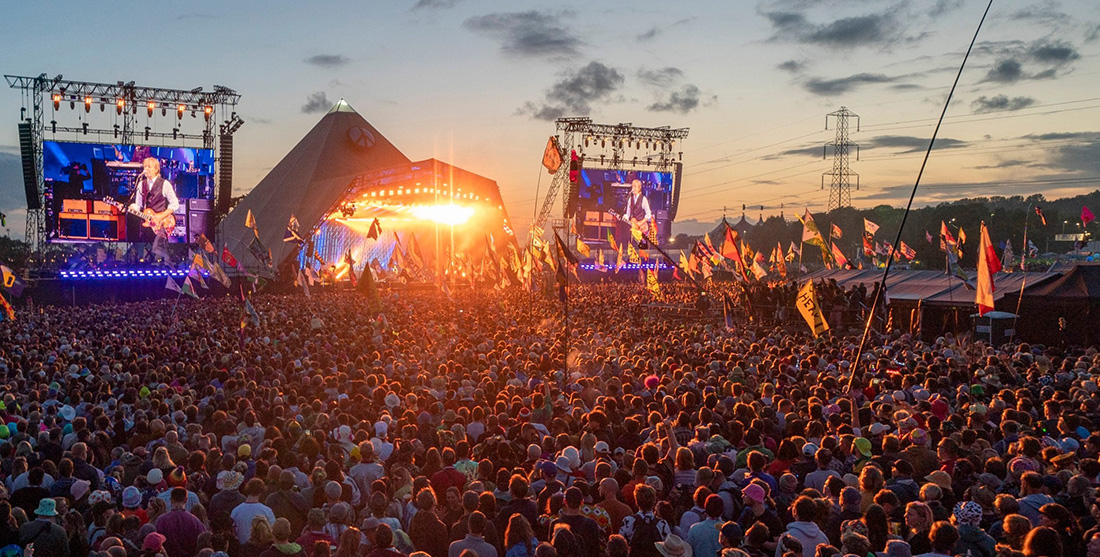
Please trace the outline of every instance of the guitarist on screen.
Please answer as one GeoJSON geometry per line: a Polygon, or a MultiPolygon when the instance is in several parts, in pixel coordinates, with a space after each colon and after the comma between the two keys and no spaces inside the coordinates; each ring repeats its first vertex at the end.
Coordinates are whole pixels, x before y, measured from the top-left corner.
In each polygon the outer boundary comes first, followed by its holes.
{"type": "Polygon", "coordinates": [[[150,233],[154,234],[153,249],[154,256],[161,256],[167,259],[167,252],[164,244],[175,225],[174,212],[179,208],[179,202],[172,184],[161,176],[161,165],[156,157],[146,157],[143,162],[143,172],[136,184],[134,201],[130,204],[130,209],[150,216],[149,222],[150,226],[141,228],[142,240],[147,240],[150,233]]]}
{"type": "Polygon", "coordinates": [[[644,238],[649,235],[649,224],[653,216],[648,199],[642,194],[642,182],[638,179],[634,179],[631,183],[631,191],[628,197],[624,213],[620,218],[624,222],[629,223],[632,229],[638,229],[644,238]]]}

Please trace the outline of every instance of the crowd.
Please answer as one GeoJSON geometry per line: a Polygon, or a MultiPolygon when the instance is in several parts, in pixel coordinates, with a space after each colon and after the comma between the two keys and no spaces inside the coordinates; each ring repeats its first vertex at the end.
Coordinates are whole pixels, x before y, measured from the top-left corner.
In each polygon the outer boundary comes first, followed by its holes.
{"type": "MultiPolygon", "coordinates": [[[[1099,355],[1095,349],[1010,345],[995,347],[947,336],[928,344],[897,332],[874,337],[861,362],[855,362],[859,333],[836,328],[827,336],[812,338],[804,324],[764,325],[757,321],[728,328],[720,317],[673,322],[640,310],[651,296],[641,285],[570,286],[568,324],[558,299],[518,290],[384,293],[382,315],[370,316],[366,299],[352,291],[299,296],[255,295],[258,327],[232,298],[33,309],[0,324],[0,479],[0,555],[103,556],[642,557],[1100,556],[1100,433],[1099,355]]],[[[683,284],[661,284],[666,299],[694,303],[694,293],[683,284]]],[[[866,299],[866,293],[831,292],[836,298],[866,299]]]]}

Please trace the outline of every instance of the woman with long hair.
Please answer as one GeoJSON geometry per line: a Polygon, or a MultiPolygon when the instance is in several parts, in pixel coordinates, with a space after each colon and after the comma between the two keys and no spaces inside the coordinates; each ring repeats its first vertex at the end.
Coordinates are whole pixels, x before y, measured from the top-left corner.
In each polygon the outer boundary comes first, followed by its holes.
{"type": "Polygon", "coordinates": [[[1062,542],[1060,534],[1052,528],[1044,526],[1039,526],[1030,531],[1025,540],[1023,550],[1025,557],[1062,557],[1067,554],[1063,553],[1062,542]]]}
{"type": "Polygon", "coordinates": [[[1062,544],[1062,549],[1065,555],[1078,555],[1083,553],[1083,534],[1078,527],[1075,517],[1062,505],[1055,503],[1049,503],[1040,507],[1040,525],[1054,529],[1059,534],[1062,544]]]}
{"type": "Polygon", "coordinates": [[[361,531],[354,527],[350,527],[342,533],[338,541],[337,550],[334,557],[359,557],[360,553],[361,531]]]}
{"type": "Polygon", "coordinates": [[[934,521],[932,511],[924,502],[915,501],[908,503],[904,514],[905,528],[904,540],[909,543],[914,555],[931,552],[930,533],[934,521]]]}
{"type": "Polygon", "coordinates": [[[1024,516],[1019,514],[1009,514],[1003,518],[1002,537],[997,541],[1001,544],[1007,546],[1015,551],[1022,551],[1026,537],[1032,528],[1031,521],[1024,516]]]}
{"type": "Polygon", "coordinates": [[[878,552],[883,552],[890,535],[888,518],[884,509],[880,506],[876,504],[871,504],[863,514],[862,521],[867,528],[867,538],[871,547],[871,551],[878,552]]]}
{"type": "Polygon", "coordinates": [[[252,518],[250,536],[248,542],[241,547],[241,555],[258,555],[270,548],[274,541],[274,537],[272,531],[272,527],[265,516],[258,515],[252,518]]]}
{"type": "Polygon", "coordinates": [[[80,512],[73,510],[65,514],[62,524],[68,536],[69,542],[70,555],[86,555],[90,549],[87,539],[87,531],[85,525],[84,519],[80,512]]]}
{"type": "Polygon", "coordinates": [[[505,557],[534,557],[534,548],[538,545],[538,541],[534,535],[531,526],[527,520],[519,513],[513,515],[509,518],[504,538],[505,553],[505,557]]]}

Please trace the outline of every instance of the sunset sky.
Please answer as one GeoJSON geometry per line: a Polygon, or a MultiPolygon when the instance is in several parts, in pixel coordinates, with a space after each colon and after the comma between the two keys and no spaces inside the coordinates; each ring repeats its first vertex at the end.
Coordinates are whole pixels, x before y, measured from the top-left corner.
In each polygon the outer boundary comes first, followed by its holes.
{"type": "MultiPolygon", "coordinates": [[[[62,74],[68,79],[179,88],[230,86],[242,95],[239,111],[246,123],[236,135],[235,194],[248,192],[341,97],[412,159],[437,158],[496,180],[518,231],[526,231],[549,180],[539,162],[557,116],[588,116],[599,123],[691,128],[683,149],[684,177],[677,231],[694,232],[722,217],[723,207],[750,206],[749,216],[766,215],[824,209],[829,193],[820,189],[821,175],[832,166],[821,151],[835,132],[825,129],[825,114],[845,106],[861,116],[859,161],[852,164],[862,183],[851,199],[856,207],[904,203],[946,95],[987,2],[983,0],[820,0],[540,3],[481,0],[397,0],[382,2],[197,2],[184,3],[124,2],[98,6],[36,2],[9,3],[0,25],[0,72],[15,75],[62,74]]],[[[1043,193],[1051,198],[1094,191],[1100,183],[1100,12],[1092,0],[1033,2],[996,0],[964,72],[916,201],[922,205],[973,196],[1043,193]]],[[[25,210],[16,128],[22,99],[17,89],[0,89],[0,211],[7,213],[12,235],[22,235],[25,210]]]]}

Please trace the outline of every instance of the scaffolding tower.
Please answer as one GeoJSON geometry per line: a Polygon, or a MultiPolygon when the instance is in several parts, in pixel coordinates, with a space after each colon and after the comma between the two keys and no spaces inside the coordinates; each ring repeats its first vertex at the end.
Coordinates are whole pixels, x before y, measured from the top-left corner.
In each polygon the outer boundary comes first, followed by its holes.
{"type": "Polygon", "coordinates": [[[851,206],[851,197],[850,192],[853,179],[858,192],[859,187],[859,175],[851,171],[850,164],[850,152],[854,148],[857,162],[859,155],[859,145],[849,141],[849,119],[854,118],[856,122],[856,131],[859,132],[859,116],[843,106],[840,109],[826,115],[826,130],[828,129],[829,117],[833,117],[836,123],[835,127],[836,133],[834,141],[830,144],[826,144],[823,150],[823,159],[827,154],[828,147],[832,144],[834,155],[832,171],[822,174],[822,190],[825,186],[825,177],[830,176],[830,188],[827,212],[840,208],[851,206]]]}

